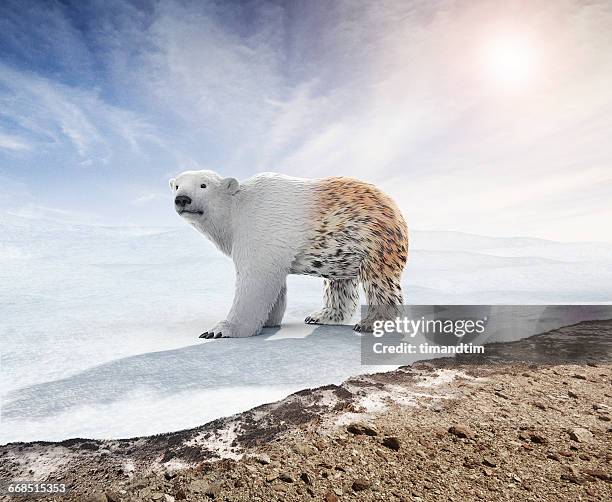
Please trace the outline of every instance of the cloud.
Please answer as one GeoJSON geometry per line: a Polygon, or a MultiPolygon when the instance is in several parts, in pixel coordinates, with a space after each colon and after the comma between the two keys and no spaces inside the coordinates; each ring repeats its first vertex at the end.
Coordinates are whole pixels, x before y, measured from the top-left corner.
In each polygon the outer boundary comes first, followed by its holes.
{"type": "Polygon", "coordinates": [[[27,150],[31,149],[31,145],[26,141],[22,138],[16,136],[0,133],[0,149],[12,150],[17,151],[23,150],[27,150]]]}
{"type": "Polygon", "coordinates": [[[121,148],[139,149],[142,142],[158,141],[154,127],[137,114],[109,103],[100,97],[97,91],[63,84],[27,71],[21,71],[0,63],[0,85],[4,90],[2,97],[2,116],[13,124],[25,135],[52,148],[72,148],[81,162],[93,158],[100,163],[106,162],[111,158],[113,148],[119,143],[121,148]]]}
{"type": "Polygon", "coordinates": [[[601,216],[612,209],[605,187],[610,188],[612,105],[612,6],[604,2],[550,1],[516,5],[512,2],[406,2],[383,0],[374,3],[355,1],[292,3],[141,2],[83,3],[46,9],[34,2],[26,9],[7,1],[0,29],[0,90],[0,171],[23,172],[23,182],[31,182],[36,168],[77,187],[107,184],[96,198],[99,207],[125,199],[125,206],[156,207],[169,174],[199,165],[244,178],[265,169],[303,176],[351,175],[375,182],[391,192],[417,228],[457,229],[478,233],[543,235],[554,239],[600,237],[601,216]],[[481,57],[498,37],[510,32],[526,37],[537,54],[535,76],[530,85],[512,92],[495,85],[481,57]],[[100,170],[101,175],[82,175],[77,169],[100,170]],[[2,152],[19,153],[2,163],[2,152]],[[124,178],[130,187],[121,192],[124,178]]]}
{"type": "Polygon", "coordinates": [[[136,206],[143,206],[148,204],[155,203],[161,201],[168,201],[170,196],[159,193],[149,193],[140,196],[133,200],[132,204],[136,206]]]}

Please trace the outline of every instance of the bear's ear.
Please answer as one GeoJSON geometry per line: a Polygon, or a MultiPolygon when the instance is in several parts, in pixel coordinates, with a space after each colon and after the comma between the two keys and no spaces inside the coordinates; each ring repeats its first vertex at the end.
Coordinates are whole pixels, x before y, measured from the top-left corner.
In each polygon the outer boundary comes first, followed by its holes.
{"type": "Polygon", "coordinates": [[[169,180],[169,185],[172,190],[174,190],[175,186],[175,180],[176,182],[175,178],[173,178],[169,180]]]}
{"type": "Polygon", "coordinates": [[[222,180],[221,185],[224,190],[231,195],[233,195],[237,193],[239,189],[239,181],[234,178],[226,178],[222,180]]]}

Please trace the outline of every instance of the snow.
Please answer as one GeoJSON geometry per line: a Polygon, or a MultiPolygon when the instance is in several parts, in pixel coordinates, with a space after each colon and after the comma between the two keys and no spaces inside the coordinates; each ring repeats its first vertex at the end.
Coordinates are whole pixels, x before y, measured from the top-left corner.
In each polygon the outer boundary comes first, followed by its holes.
{"type": "MultiPolygon", "coordinates": [[[[233,295],[233,269],[231,261],[190,228],[106,228],[0,215],[0,306],[2,318],[1,389],[2,400],[0,442],[36,440],[58,440],[70,437],[117,438],[183,429],[281,398],[299,389],[340,382],[353,375],[390,368],[365,367],[360,364],[360,337],[348,327],[319,327],[303,324],[303,318],[321,305],[321,280],[304,277],[290,277],[286,319],[282,329],[266,329],[261,336],[243,340],[199,340],[197,336],[225,316],[233,295]]],[[[413,249],[404,278],[406,301],[413,304],[500,304],[607,303],[612,301],[612,245],[599,243],[560,243],[534,239],[500,239],[448,232],[416,232],[412,234],[413,249]]]]}

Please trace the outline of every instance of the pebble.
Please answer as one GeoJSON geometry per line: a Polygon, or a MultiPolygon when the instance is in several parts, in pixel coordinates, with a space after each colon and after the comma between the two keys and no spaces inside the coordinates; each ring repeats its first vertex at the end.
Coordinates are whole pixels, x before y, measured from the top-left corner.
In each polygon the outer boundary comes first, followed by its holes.
{"type": "Polygon", "coordinates": [[[294,481],[293,477],[289,474],[285,472],[281,472],[280,474],[279,472],[278,478],[283,481],[289,483],[293,483],[294,481]]]}
{"type": "Polygon", "coordinates": [[[441,403],[437,402],[431,406],[431,410],[437,413],[443,412],[444,408],[441,403]]]}
{"type": "Polygon", "coordinates": [[[303,472],[300,476],[300,478],[305,484],[310,485],[312,484],[312,479],[310,475],[306,472],[303,472]]]}
{"type": "Polygon", "coordinates": [[[249,457],[253,459],[256,461],[261,464],[266,465],[271,463],[271,459],[270,458],[267,454],[262,453],[260,454],[254,454],[249,457]]]}
{"type": "Polygon", "coordinates": [[[394,451],[399,451],[401,446],[401,442],[400,442],[399,438],[398,438],[394,436],[388,436],[383,439],[382,444],[388,448],[394,451]]]}
{"type": "Polygon", "coordinates": [[[358,478],[353,481],[352,486],[353,491],[357,492],[367,490],[371,485],[371,483],[367,480],[363,478],[358,478]]]}
{"type": "Polygon", "coordinates": [[[591,432],[587,429],[580,427],[575,427],[568,431],[569,438],[577,442],[588,442],[592,440],[593,436],[591,432]]]}
{"type": "Polygon", "coordinates": [[[325,494],[324,499],[325,502],[338,502],[338,498],[334,493],[330,491],[325,494]]]}
{"type": "Polygon", "coordinates": [[[109,502],[120,502],[120,495],[113,491],[106,491],[105,494],[108,501],[109,502]]]}
{"type": "Polygon", "coordinates": [[[87,498],[88,502],[109,502],[105,493],[97,493],[87,498]]]}
{"type": "Polygon", "coordinates": [[[267,482],[271,482],[278,478],[279,476],[280,475],[276,472],[272,472],[267,475],[265,479],[266,479],[267,482]]]}
{"type": "Polygon", "coordinates": [[[535,433],[530,433],[530,438],[531,442],[538,444],[545,444],[549,441],[543,436],[539,434],[535,433]]]}
{"type": "Polygon", "coordinates": [[[460,438],[474,439],[474,435],[473,431],[465,425],[461,424],[456,425],[452,426],[448,429],[448,432],[460,438]]]}
{"type": "Polygon", "coordinates": [[[378,432],[376,428],[370,425],[366,424],[362,422],[355,422],[347,425],[347,431],[352,434],[357,435],[377,436],[378,432]]]}
{"type": "Polygon", "coordinates": [[[497,465],[496,463],[491,457],[485,456],[482,461],[483,464],[488,466],[491,467],[497,467],[497,465]]]}

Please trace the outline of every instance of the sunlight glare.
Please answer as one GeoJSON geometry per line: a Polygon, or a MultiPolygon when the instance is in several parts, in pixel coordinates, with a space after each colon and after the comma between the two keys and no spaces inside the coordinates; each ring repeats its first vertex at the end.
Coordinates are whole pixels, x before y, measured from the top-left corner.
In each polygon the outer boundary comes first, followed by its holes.
{"type": "Polygon", "coordinates": [[[534,78],[536,58],[535,52],[527,40],[516,36],[506,36],[495,39],[489,42],[486,49],[485,60],[487,72],[490,78],[499,85],[509,90],[523,88],[534,78]]]}

